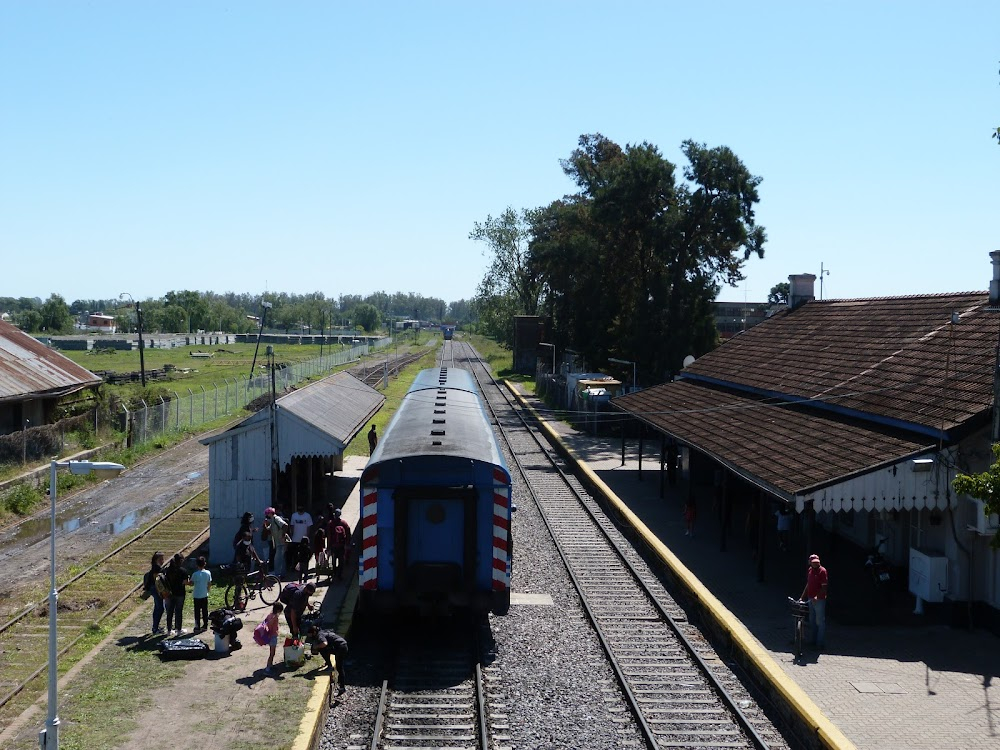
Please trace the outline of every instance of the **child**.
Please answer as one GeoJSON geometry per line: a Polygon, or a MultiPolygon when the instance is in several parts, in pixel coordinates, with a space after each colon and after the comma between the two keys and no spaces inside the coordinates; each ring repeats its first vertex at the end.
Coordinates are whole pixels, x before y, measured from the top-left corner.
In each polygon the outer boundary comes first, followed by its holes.
{"type": "Polygon", "coordinates": [[[312,544],[308,535],[304,535],[296,546],[298,549],[298,563],[297,568],[299,572],[299,583],[304,583],[308,580],[309,565],[312,555],[312,544]]]}
{"type": "Polygon", "coordinates": [[[697,513],[695,502],[693,497],[689,497],[686,502],[684,511],[685,529],[686,527],[685,536],[694,537],[694,525],[697,513]]]}
{"type": "Polygon", "coordinates": [[[196,632],[208,629],[208,599],[212,578],[211,573],[207,569],[207,561],[205,556],[198,556],[197,561],[197,570],[191,575],[194,607],[195,628],[196,632]]]}
{"type": "Polygon", "coordinates": [[[316,528],[313,535],[313,553],[316,559],[316,568],[322,568],[327,566],[326,546],[327,542],[326,537],[325,522],[322,516],[318,520],[316,528]]]}
{"type": "Polygon", "coordinates": [[[267,627],[269,651],[269,655],[264,674],[268,676],[273,675],[273,664],[275,656],[278,639],[279,629],[279,614],[281,614],[284,608],[281,602],[275,602],[272,608],[272,612],[268,614],[265,620],[267,627]]]}

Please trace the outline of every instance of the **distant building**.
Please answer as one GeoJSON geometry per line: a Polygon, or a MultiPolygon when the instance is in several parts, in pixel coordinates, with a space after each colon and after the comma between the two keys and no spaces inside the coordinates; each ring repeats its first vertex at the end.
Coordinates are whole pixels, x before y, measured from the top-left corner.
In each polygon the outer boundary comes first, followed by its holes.
{"type": "Polygon", "coordinates": [[[77,325],[78,329],[90,332],[114,334],[117,330],[114,316],[107,315],[100,312],[94,313],[86,313],[82,316],[82,322],[77,325]]]}
{"type": "Polygon", "coordinates": [[[722,340],[726,340],[762,322],[768,317],[769,304],[760,302],[724,302],[718,301],[713,303],[713,310],[716,322],[716,327],[722,340]]]}

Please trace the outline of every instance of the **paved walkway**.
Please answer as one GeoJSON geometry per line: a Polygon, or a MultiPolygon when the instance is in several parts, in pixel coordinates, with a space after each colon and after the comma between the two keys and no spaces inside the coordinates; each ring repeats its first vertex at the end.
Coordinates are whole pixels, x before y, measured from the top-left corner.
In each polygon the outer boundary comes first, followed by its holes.
{"type": "MultiPolygon", "coordinates": [[[[1000,639],[988,633],[928,624],[915,616],[899,618],[905,625],[858,625],[856,609],[841,605],[844,622],[828,616],[827,644],[823,652],[808,651],[801,663],[794,663],[790,650],[791,619],[786,608],[786,596],[801,594],[807,565],[805,552],[780,552],[771,529],[765,551],[764,582],[760,582],[744,527],[745,516],[733,517],[723,553],[721,547],[721,524],[712,512],[711,501],[701,496],[695,537],[685,537],[682,510],[688,488],[684,476],[660,498],[659,443],[646,441],[640,479],[637,440],[626,441],[626,460],[622,466],[621,440],[587,436],[559,422],[549,424],[569,446],[757,639],[783,671],[796,682],[833,724],[861,750],[962,748],[970,750],[1000,747],[1000,639]]],[[[847,577],[829,562],[830,570],[830,609],[852,594],[837,583],[847,577]]]]}

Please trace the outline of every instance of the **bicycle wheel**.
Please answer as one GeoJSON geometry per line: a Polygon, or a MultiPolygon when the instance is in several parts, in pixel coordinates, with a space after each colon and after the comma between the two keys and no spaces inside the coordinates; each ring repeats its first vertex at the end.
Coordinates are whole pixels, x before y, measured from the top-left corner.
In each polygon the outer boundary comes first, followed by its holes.
{"type": "Polygon", "coordinates": [[[273,605],[277,600],[281,590],[281,584],[279,578],[273,575],[266,575],[263,579],[259,591],[261,599],[266,605],[273,605]]]}
{"type": "Polygon", "coordinates": [[[236,583],[228,585],[225,594],[225,601],[226,607],[242,613],[245,610],[248,598],[248,593],[245,584],[241,583],[236,583]]]}
{"type": "Polygon", "coordinates": [[[800,658],[802,654],[804,635],[804,623],[802,618],[796,618],[795,633],[794,641],[795,655],[796,658],[800,658]]]}

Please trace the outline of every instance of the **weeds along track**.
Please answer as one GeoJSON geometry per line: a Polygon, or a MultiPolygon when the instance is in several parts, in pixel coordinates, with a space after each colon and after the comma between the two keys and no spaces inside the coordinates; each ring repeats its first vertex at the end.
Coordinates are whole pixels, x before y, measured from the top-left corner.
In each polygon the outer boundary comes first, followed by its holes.
{"type": "MultiPolygon", "coordinates": [[[[148,570],[153,552],[162,550],[168,557],[175,552],[186,553],[200,545],[208,536],[208,491],[204,489],[187,498],[163,516],[82,569],[68,571],[57,579],[57,647],[60,658],[66,663],[75,663],[89,646],[88,634],[105,622],[132,610],[137,603],[143,575],[148,570]]],[[[46,688],[49,628],[48,596],[29,604],[13,617],[0,625],[0,725],[5,725],[41,695],[46,688]]]]}
{"type": "Polygon", "coordinates": [[[554,455],[550,447],[537,436],[532,418],[513,402],[508,392],[495,381],[472,350],[455,358],[477,376],[485,402],[496,418],[496,427],[513,458],[512,472],[519,472],[554,541],[586,615],[604,649],[609,666],[616,675],[621,693],[649,747],[784,748],[789,747],[745,688],[662,585],[620,529],[572,473],[573,467],[554,455]]]}

